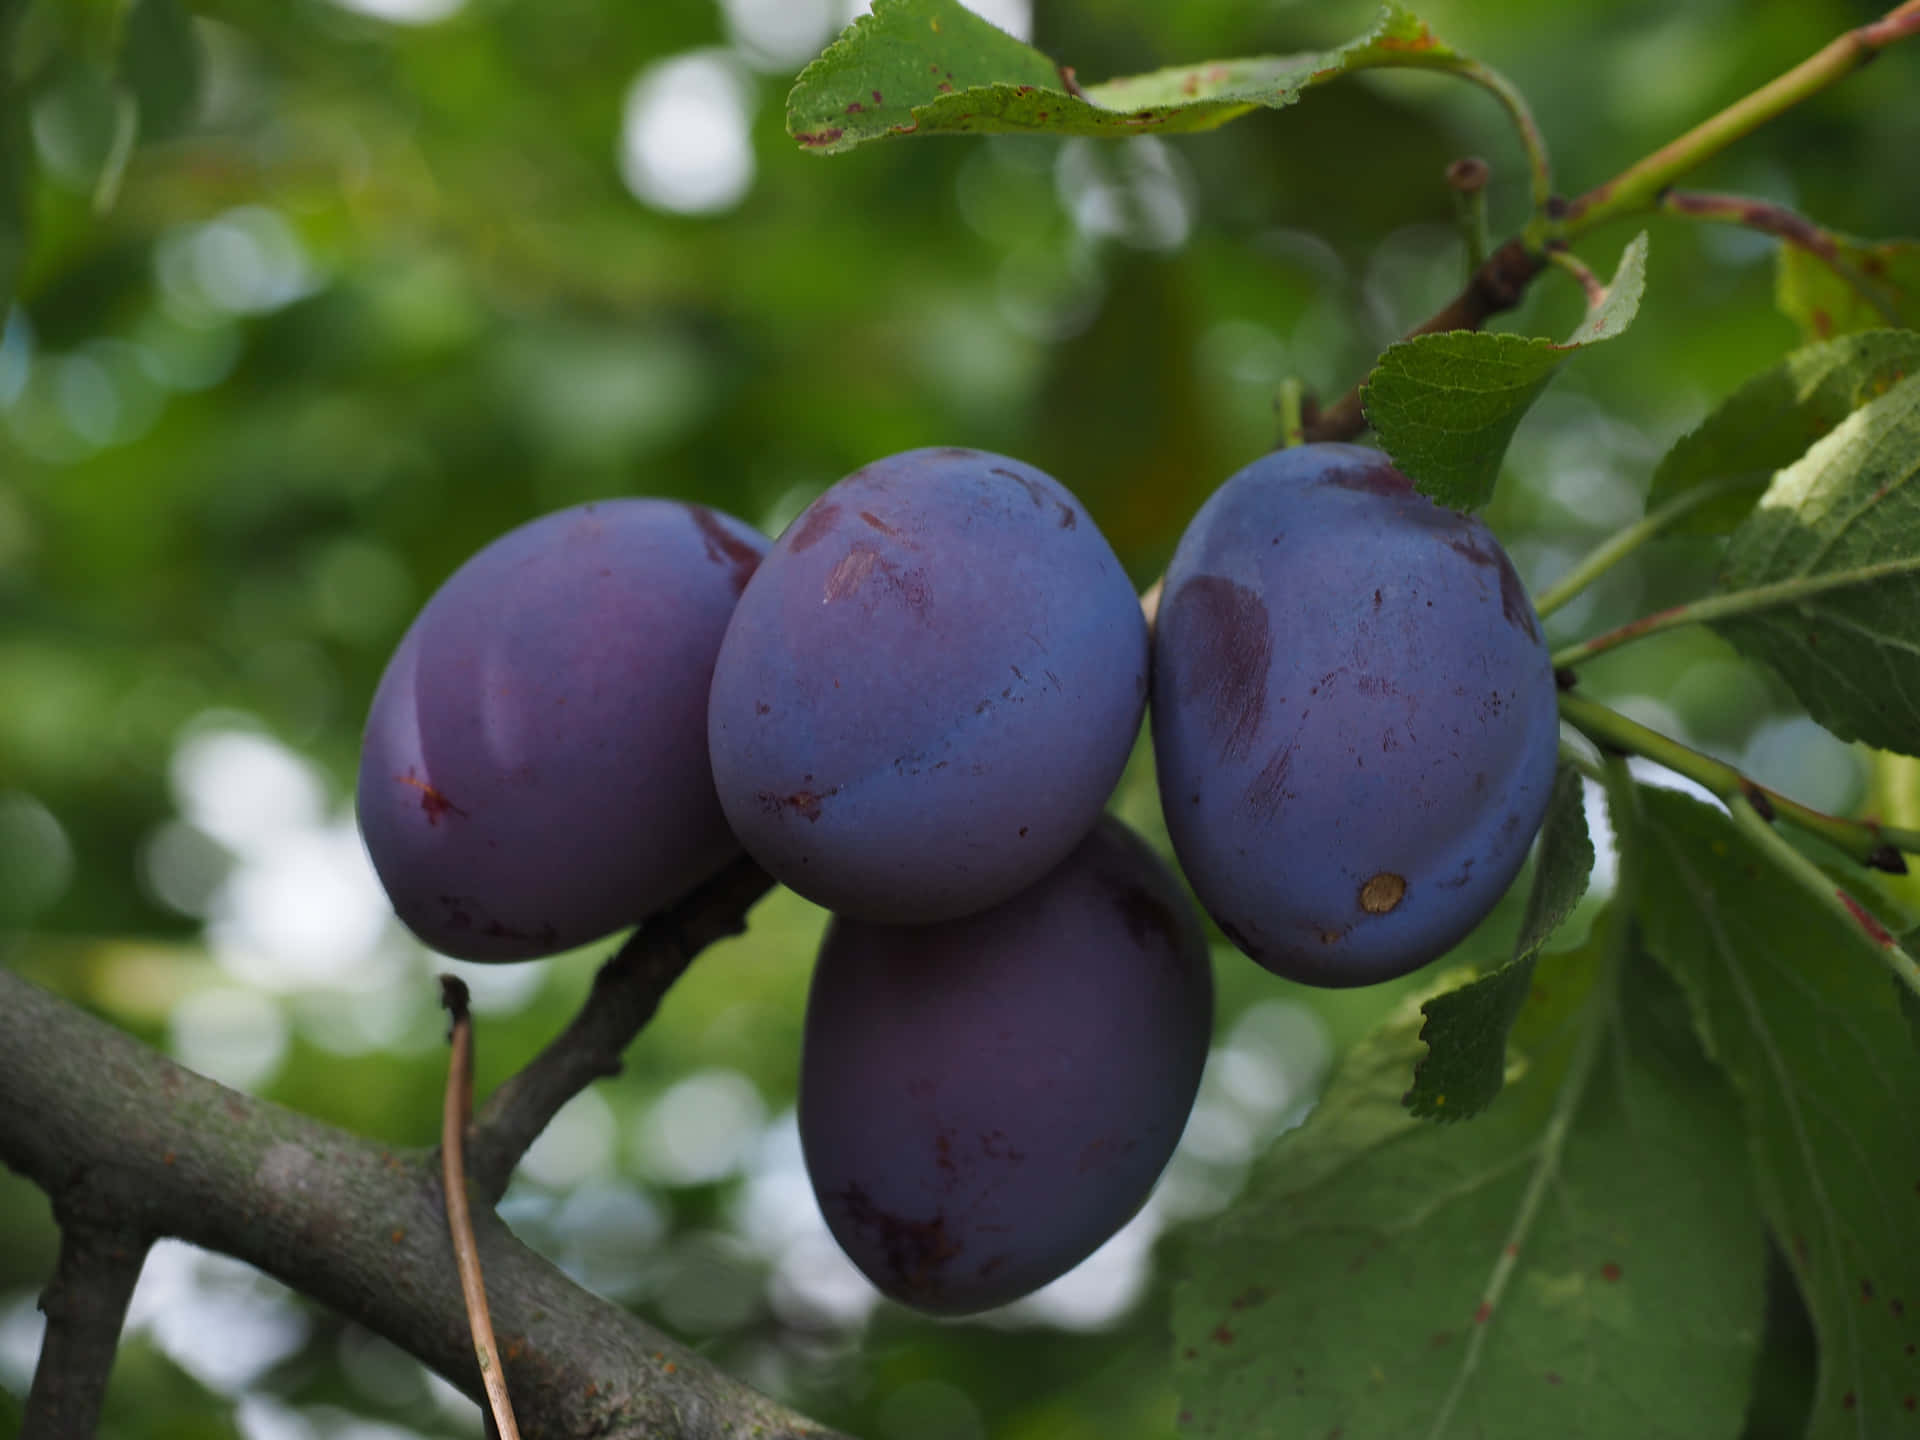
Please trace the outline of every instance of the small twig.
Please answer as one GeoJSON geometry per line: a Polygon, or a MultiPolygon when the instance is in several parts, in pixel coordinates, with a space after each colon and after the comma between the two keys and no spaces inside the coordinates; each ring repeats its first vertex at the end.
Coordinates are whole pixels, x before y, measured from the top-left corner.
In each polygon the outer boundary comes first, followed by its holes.
{"type": "MultiPolygon", "coordinates": [[[[1479,329],[1492,317],[1516,306],[1547,261],[1516,238],[1495,249],[1454,301],[1405,336],[1408,340],[1426,334],[1479,329]]],[[[1366,427],[1359,385],[1307,420],[1303,431],[1308,442],[1354,439],[1366,427]]]]}
{"type": "Polygon", "coordinates": [[[26,1406],[20,1440],[84,1440],[95,1435],[127,1310],[150,1244],[145,1237],[63,1216],[61,1244],[55,1271],[38,1304],[48,1320],[26,1406]]]}
{"type": "Polygon", "coordinates": [[[1738,802],[1747,804],[1769,821],[1776,819],[1815,836],[1863,866],[1898,875],[1908,873],[1902,850],[1920,854],[1920,831],[1887,826],[1871,820],[1852,820],[1818,811],[1754,781],[1737,768],[1691,748],[1608,707],[1578,695],[1563,693],[1558,700],[1561,718],[1607,753],[1640,755],[1699,784],[1731,808],[1738,802]]]}
{"type": "Polygon", "coordinates": [[[1485,190],[1490,179],[1490,165],[1481,157],[1465,157],[1450,164],[1445,172],[1447,182],[1455,197],[1455,218],[1465,246],[1469,276],[1485,262],[1491,246],[1488,224],[1485,190]]]}
{"type": "Polygon", "coordinates": [[[1535,610],[1542,619],[1554,613],[1622,560],[1688,514],[1711,501],[1753,486],[1751,480],[1736,478],[1699,485],[1684,491],[1602,542],[1555,583],[1535,597],[1535,610]]]}
{"type": "Polygon", "coordinates": [[[748,858],[741,858],[671,908],[643,924],[600,969],[585,1004],[566,1029],[517,1074],[497,1089],[483,1107],[469,1147],[468,1173],[481,1194],[497,1200],[521,1156],[566,1103],[595,1080],[620,1073],[622,1054],[656,1012],[668,989],[707,945],[745,930],[745,914],[773,885],[772,879],[748,858]]]}
{"type": "Polygon", "coordinates": [[[502,1440],[519,1440],[519,1433],[498,1354],[468,1202],[464,1158],[464,1139],[471,1112],[472,1072],[472,1027],[467,986],[454,976],[441,975],[442,1003],[451,1016],[451,1056],[442,1123],[442,1174],[447,1219],[474,1348],[488,1402],[491,1424],[502,1440]]]}
{"type": "Polygon", "coordinates": [[[1789,208],[1771,201],[1730,194],[1669,190],[1660,195],[1660,208],[1668,213],[1692,219],[1739,226],[1767,234],[1808,252],[1827,266],[1891,326],[1900,325],[1898,309],[1882,289],[1842,254],[1839,237],[1789,208]]]}

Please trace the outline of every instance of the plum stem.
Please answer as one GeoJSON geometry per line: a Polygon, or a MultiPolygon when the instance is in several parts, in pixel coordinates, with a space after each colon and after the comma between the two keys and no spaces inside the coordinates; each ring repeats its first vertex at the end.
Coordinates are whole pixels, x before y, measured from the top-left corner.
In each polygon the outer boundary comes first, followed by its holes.
{"type": "Polygon", "coordinates": [[[572,1021],[528,1065],[498,1088],[483,1107],[469,1146],[469,1173],[483,1194],[497,1201],[516,1163],[561,1108],[594,1080],[619,1073],[623,1052],[656,1012],[668,989],[708,944],[745,931],[747,911],[773,887],[772,877],[744,856],[634,931],[597,973],[590,994],[572,1021]]]}
{"type": "Polygon", "coordinates": [[[1544,619],[1559,609],[1623,559],[1683,518],[1712,500],[1750,486],[1750,480],[1730,479],[1689,488],[1602,542],[1556,582],[1544,590],[1535,600],[1536,612],[1544,619]]]}
{"type": "Polygon", "coordinates": [[[1907,872],[1901,852],[1920,854],[1920,831],[1882,825],[1875,821],[1842,818],[1815,810],[1751,779],[1736,767],[1691,748],[1608,707],[1576,694],[1563,694],[1558,698],[1561,717],[1605,752],[1637,754],[1698,783],[1733,810],[1743,805],[1759,814],[1766,813],[1820,839],[1863,866],[1899,875],[1907,872]]]}

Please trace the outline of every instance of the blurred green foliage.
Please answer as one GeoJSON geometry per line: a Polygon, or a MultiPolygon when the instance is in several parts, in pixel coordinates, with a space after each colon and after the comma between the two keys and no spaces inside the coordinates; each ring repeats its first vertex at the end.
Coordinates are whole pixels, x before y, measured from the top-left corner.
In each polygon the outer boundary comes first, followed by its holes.
{"type": "MultiPolygon", "coordinates": [[[[948,442],[1019,454],[1077,490],[1143,587],[1205,495],[1276,440],[1275,389],[1292,375],[1332,399],[1463,278],[1443,167],[1465,153],[1489,157],[1496,233],[1524,218],[1527,177],[1496,105],[1475,89],[1426,74],[1358,77],[1209,135],[1120,146],[1028,140],[909,141],[822,161],[784,136],[784,90],[841,4],[480,0],[413,7],[430,23],[386,20],[324,0],[11,0],[0,4],[0,287],[18,282],[0,346],[0,960],[244,1087],[400,1145],[433,1137],[444,1061],[427,957],[389,931],[347,942],[308,912],[357,882],[343,819],[366,702],[414,609],[469,552],[536,513],[588,498],[644,492],[702,500],[776,531],[822,487],[876,456],[948,442]],[[686,56],[698,95],[745,126],[736,152],[711,127],[642,136],[633,119],[686,56]],[[752,176],[706,213],[659,204],[661,172],[714,189],[742,157],[752,176]],[[262,753],[192,740],[270,738],[262,753]]],[[[1172,1427],[1163,1278],[1102,1330],[933,1324],[884,1306],[861,1326],[769,1301],[769,1257],[740,1242],[741,1161],[692,1179],[654,1164],[663,1097],[691,1076],[745,1077],[765,1122],[789,1109],[816,910],[777,895],[746,935],[705,955],[540,1173],[517,1182],[507,1212],[537,1244],[762,1385],[875,1440],[1162,1436],[1172,1427]]],[[[1572,361],[1519,433],[1489,516],[1536,590],[1638,507],[1665,445],[1799,335],[1773,304],[1772,242],[1741,232],[1655,220],[1643,309],[1629,334],[1572,361]]],[[[1569,193],[1601,180],[1875,11],[1835,0],[1757,7],[1438,2],[1418,8],[1451,43],[1507,72],[1532,101],[1569,193]]],[[[285,1350],[239,1379],[184,1374],[151,1319],[116,1371],[112,1434],[339,1434],[361,1415],[432,1433],[479,1433],[475,1417],[332,1318],[300,1308],[285,1350]]],[[[1731,150],[1696,182],[1773,198],[1867,239],[1919,234],[1920,54],[1898,52],[1731,150]]],[[[1865,785],[1858,757],[1801,723],[1783,689],[1709,634],[1687,632],[1594,663],[1585,684],[1819,805],[1857,804],[1865,785]]],[[[1091,80],[1195,59],[1330,47],[1367,28],[1372,5],[1035,0],[1033,42],[1091,80]]],[[[480,987],[482,1088],[532,1055],[582,997],[601,946],[480,987]]],[[[0,1173],[0,1384],[23,1392],[55,1232],[43,1197],[0,1173]]],[[[1554,617],[1559,641],[1705,590],[1717,553],[1704,539],[1656,545],[1554,617]]],[[[1251,1004],[1283,998],[1312,1005],[1336,1048],[1353,1043],[1405,988],[1309,997],[1221,951],[1221,1036],[1251,1004]]],[[[1502,328],[1561,337],[1581,313],[1576,288],[1551,273],[1502,328]]],[[[1138,758],[1115,805],[1161,840],[1149,764],[1138,758]]],[[[1608,274],[1637,221],[1581,247],[1608,274]]]]}

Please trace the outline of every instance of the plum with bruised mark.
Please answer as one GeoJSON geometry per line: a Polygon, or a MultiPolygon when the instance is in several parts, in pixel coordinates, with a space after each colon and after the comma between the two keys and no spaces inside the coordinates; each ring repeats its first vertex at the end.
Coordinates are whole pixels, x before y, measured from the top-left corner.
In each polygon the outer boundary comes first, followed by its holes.
{"type": "Polygon", "coordinates": [[[868,465],[826,491],[775,543],[734,611],[713,675],[708,722],[712,770],[728,820],[748,851],[781,882],[834,911],[884,923],[935,923],[1007,900],[1064,858],[1094,824],[1122,771],[1144,713],[1149,647],[1144,619],[1129,580],[1105,539],[1058,481],[1016,460],[964,448],[909,451],[868,465]],[[768,797],[801,797],[809,803],[768,804],[768,797]]]}
{"type": "Polygon", "coordinates": [[[808,1000],[797,1116],[808,1172],[830,1229],[855,1264],[888,1296],[928,1313],[966,1314],[1009,1302],[1056,1278],[1098,1247],[1137,1210],[1173,1152],[1197,1092],[1211,1030],[1212,978],[1198,915],[1163,861],[1119,822],[1107,817],[1061,865],[1020,895],[986,912],[936,926],[896,927],[835,919],[823,944],[808,1000]]]}
{"type": "Polygon", "coordinates": [[[1557,764],[1556,684],[1533,606],[1505,553],[1483,523],[1433,504],[1376,450],[1329,444],[1297,447],[1264,457],[1229,480],[1197,513],[1167,570],[1155,641],[1153,726],[1160,790],[1186,798],[1166,814],[1174,849],[1195,892],[1234,943],[1266,967],[1295,980],[1330,986],[1365,985],[1408,973],[1441,955],[1479,923],[1512,881],[1544,816],[1557,764]]]}
{"type": "Polygon", "coordinates": [[[724,628],[768,542],[743,522],[710,509],[653,499],[621,499],[555,512],[505,534],[467,561],[430,600],[401,642],[376,691],[364,737],[357,795],[359,825],[377,872],[399,917],[424,942],[443,953],[478,960],[516,960],[558,952],[630,925],[677,898],[738,853],[715,796],[706,754],[705,695],[724,628]]]}

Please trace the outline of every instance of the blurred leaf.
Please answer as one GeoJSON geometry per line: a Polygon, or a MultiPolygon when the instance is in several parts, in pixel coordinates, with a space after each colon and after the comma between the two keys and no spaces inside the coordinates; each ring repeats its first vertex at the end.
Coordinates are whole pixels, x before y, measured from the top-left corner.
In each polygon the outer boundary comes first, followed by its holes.
{"type": "Polygon", "coordinates": [[[1176,1369],[1190,1434],[1266,1440],[1337,1434],[1348,1440],[1472,1434],[1487,1440],[1559,1434],[1734,1437],[1743,1417],[1761,1314],[1764,1249],[1759,1213],[1744,1167],[1736,1101],[1691,1034],[1671,980],[1620,943],[1627,916],[1605,918],[1586,947],[1554,957],[1551,984],[1534,989],[1514,1036],[1529,1065],[1500,1106],[1466,1128],[1424,1126],[1399,1104],[1400,1078],[1415,1046],[1413,1017],[1405,1014],[1356,1050],[1307,1124],[1269,1151],[1237,1206],[1186,1246],[1192,1269],[1175,1294],[1176,1369]]]}
{"type": "Polygon", "coordinates": [[[1920,368],[1920,333],[1878,330],[1805,347],[1743,385],[1667,453],[1654,474],[1648,501],[1649,512],[1702,484],[1745,479],[1752,487],[1722,496],[1688,515],[1668,533],[1720,534],[1735,528],[1776,471],[1793,463],[1851,413],[1920,368]]]}
{"type": "Polygon", "coordinates": [[[110,204],[130,152],[136,120],[132,99],[102,68],[77,61],[66,66],[33,100],[30,123],[37,151],[48,173],[69,189],[91,197],[97,208],[104,209],[110,204]]]}
{"type": "Polygon", "coordinates": [[[29,140],[20,110],[0,88],[0,317],[4,314],[15,293],[30,241],[31,168],[29,140]]]}
{"type": "Polygon", "coordinates": [[[1541,834],[1539,859],[1513,959],[1499,970],[1426,1002],[1421,1008],[1426,1020],[1419,1037],[1429,1049],[1415,1067],[1413,1084],[1403,1100],[1415,1116],[1452,1121],[1474,1117],[1492,1103],[1503,1085],[1508,1035],[1531,989],[1537,954],[1586,893],[1595,856],[1585,817],[1584,790],[1580,773],[1571,766],[1561,766],[1541,834]]]}
{"type": "Polygon", "coordinates": [[[1593,308],[1563,344],[1506,333],[1459,331],[1420,336],[1388,347],[1362,389],[1366,417],[1397,466],[1434,500],[1460,510],[1474,510],[1489,501],[1514,430],[1568,357],[1584,346],[1618,336],[1635,317],[1645,283],[1646,237],[1644,231],[1627,246],[1601,304],[1593,308]]]}
{"type": "Polygon", "coordinates": [[[1920,1057],[1888,985],[1883,963],[1862,935],[1780,878],[1768,859],[1717,811],[1674,792],[1642,788],[1629,842],[1644,846],[1642,921],[1650,948],[1679,977],[1708,1050],[1731,1075],[1744,1101],[1745,1125],[1764,1209],[1806,1299],[1819,1337],[1820,1373],[1809,1438],[1894,1434],[1913,1423],[1905,1401],[1913,1393],[1912,1324],[1904,1309],[1920,1291],[1920,1250],[1912,1243],[1916,1157],[1920,1155],[1920,1057]]]}
{"type": "Polygon", "coordinates": [[[1034,132],[1102,137],[1203,132],[1258,108],[1285,108],[1305,89],[1361,69],[1383,67],[1462,68],[1472,64],[1439,40],[1424,23],[1396,4],[1386,4],[1368,34],[1334,50],[1297,55],[1200,62],[1074,89],[1059,65],[951,0],[877,0],[871,15],[863,17],[800,75],[789,98],[788,131],[802,146],[826,155],[895,135],[1034,132]]]}
{"type": "Polygon", "coordinates": [[[199,101],[203,62],[192,19],[176,0],[137,0],[126,17],[123,56],[124,74],[138,104],[140,131],[148,139],[163,138],[178,131],[191,121],[199,101]]]}
{"type": "Polygon", "coordinates": [[[1797,323],[1810,341],[1892,326],[1920,330],[1920,242],[1899,240],[1877,244],[1838,236],[1838,259],[1858,280],[1850,279],[1813,254],[1797,246],[1783,245],[1778,252],[1775,281],[1776,303],[1781,312],[1797,323]]]}
{"type": "Polygon", "coordinates": [[[1913,375],[1846,418],[1793,465],[1779,473],[1731,541],[1720,589],[1726,597],[1763,586],[1800,582],[1765,607],[1713,621],[1714,628],[1744,653],[1777,669],[1813,717],[1837,735],[1908,754],[1920,752],[1920,486],[1912,483],[1920,472],[1920,375],[1913,375]]]}

